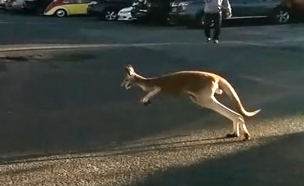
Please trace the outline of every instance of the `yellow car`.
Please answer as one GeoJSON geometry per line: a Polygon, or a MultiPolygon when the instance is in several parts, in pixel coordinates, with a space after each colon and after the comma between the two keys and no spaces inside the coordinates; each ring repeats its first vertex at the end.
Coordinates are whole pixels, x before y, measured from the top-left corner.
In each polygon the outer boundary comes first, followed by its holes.
{"type": "Polygon", "coordinates": [[[71,15],[82,15],[87,14],[87,10],[88,4],[90,1],[91,0],[54,0],[49,4],[44,12],[44,15],[49,15],[47,16],[54,15],[58,17],[63,17],[71,15]]]}

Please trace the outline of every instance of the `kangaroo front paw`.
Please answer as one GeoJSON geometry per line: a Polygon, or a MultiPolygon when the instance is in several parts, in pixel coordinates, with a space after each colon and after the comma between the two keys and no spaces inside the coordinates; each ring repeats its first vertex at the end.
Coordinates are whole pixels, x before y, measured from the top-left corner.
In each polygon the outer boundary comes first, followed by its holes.
{"type": "Polygon", "coordinates": [[[240,137],[235,133],[231,133],[230,135],[230,133],[226,135],[226,138],[231,138],[240,137]]]}
{"type": "Polygon", "coordinates": [[[149,100],[145,102],[143,102],[144,107],[145,106],[149,106],[147,105],[151,104],[151,101],[149,100]]]}

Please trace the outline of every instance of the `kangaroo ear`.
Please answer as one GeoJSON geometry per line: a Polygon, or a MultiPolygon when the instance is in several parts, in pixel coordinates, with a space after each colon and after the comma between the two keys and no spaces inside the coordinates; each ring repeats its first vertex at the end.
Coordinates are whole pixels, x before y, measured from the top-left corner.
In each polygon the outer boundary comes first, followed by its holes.
{"type": "Polygon", "coordinates": [[[134,74],[134,70],[132,66],[131,65],[127,65],[125,68],[126,73],[130,76],[133,74],[134,74]]]}

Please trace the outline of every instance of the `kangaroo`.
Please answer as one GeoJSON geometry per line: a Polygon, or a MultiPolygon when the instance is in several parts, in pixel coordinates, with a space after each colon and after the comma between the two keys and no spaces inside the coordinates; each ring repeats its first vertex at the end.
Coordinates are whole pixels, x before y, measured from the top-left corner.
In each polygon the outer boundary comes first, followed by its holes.
{"type": "Polygon", "coordinates": [[[261,109],[251,112],[245,110],[236,92],[230,83],[225,78],[213,73],[201,71],[179,71],[162,75],[158,77],[147,78],[136,73],[131,65],[127,65],[125,68],[126,76],[121,84],[127,90],[135,85],[141,88],[145,92],[145,96],[139,101],[146,106],[151,103],[150,99],[158,94],[163,94],[175,97],[184,96],[189,97],[191,101],[200,106],[212,110],[229,119],[233,122],[233,132],[226,135],[227,138],[240,137],[240,127],[244,136],[244,141],[252,139],[245,124],[244,117],[252,117],[261,111],[261,109]],[[221,103],[215,98],[215,94],[221,95],[224,91],[236,105],[238,112],[232,110],[221,103]]]}

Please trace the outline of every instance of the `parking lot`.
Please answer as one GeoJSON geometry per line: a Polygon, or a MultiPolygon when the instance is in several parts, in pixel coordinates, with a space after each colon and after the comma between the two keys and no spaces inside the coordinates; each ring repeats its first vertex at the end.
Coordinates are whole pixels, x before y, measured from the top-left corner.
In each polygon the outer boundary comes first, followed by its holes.
{"type": "MultiPolygon", "coordinates": [[[[284,186],[303,185],[304,148],[303,103],[304,38],[304,25],[300,23],[281,25],[267,25],[262,22],[240,24],[236,22],[223,28],[220,44],[206,43],[201,29],[188,29],[182,26],[169,26],[137,25],[119,22],[110,23],[97,20],[91,17],[75,17],[60,19],[46,17],[0,14],[0,104],[0,185],[24,186],[29,185],[103,185],[108,186],[145,185],[169,186],[228,185],[280,185],[284,186]],[[132,64],[137,72],[145,76],[150,77],[178,70],[203,70],[215,72],[224,76],[231,82],[239,94],[246,109],[250,111],[262,108],[261,114],[246,120],[248,128],[253,138],[250,142],[242,142],[238,139],[227,139],[223,138],[232,128],[231,122],[209,110],[200,108],[194,105],[187,99],[174,99],[166,97],[156,97],[149,106],[145,107],[139,103],[141,94],[137,88],[126,91],[119,85],[124,77],[124,67],[128,64],[132,64]]],[[[220,100],[230,106],[229,100],[224,96],[220,100]]]]}

